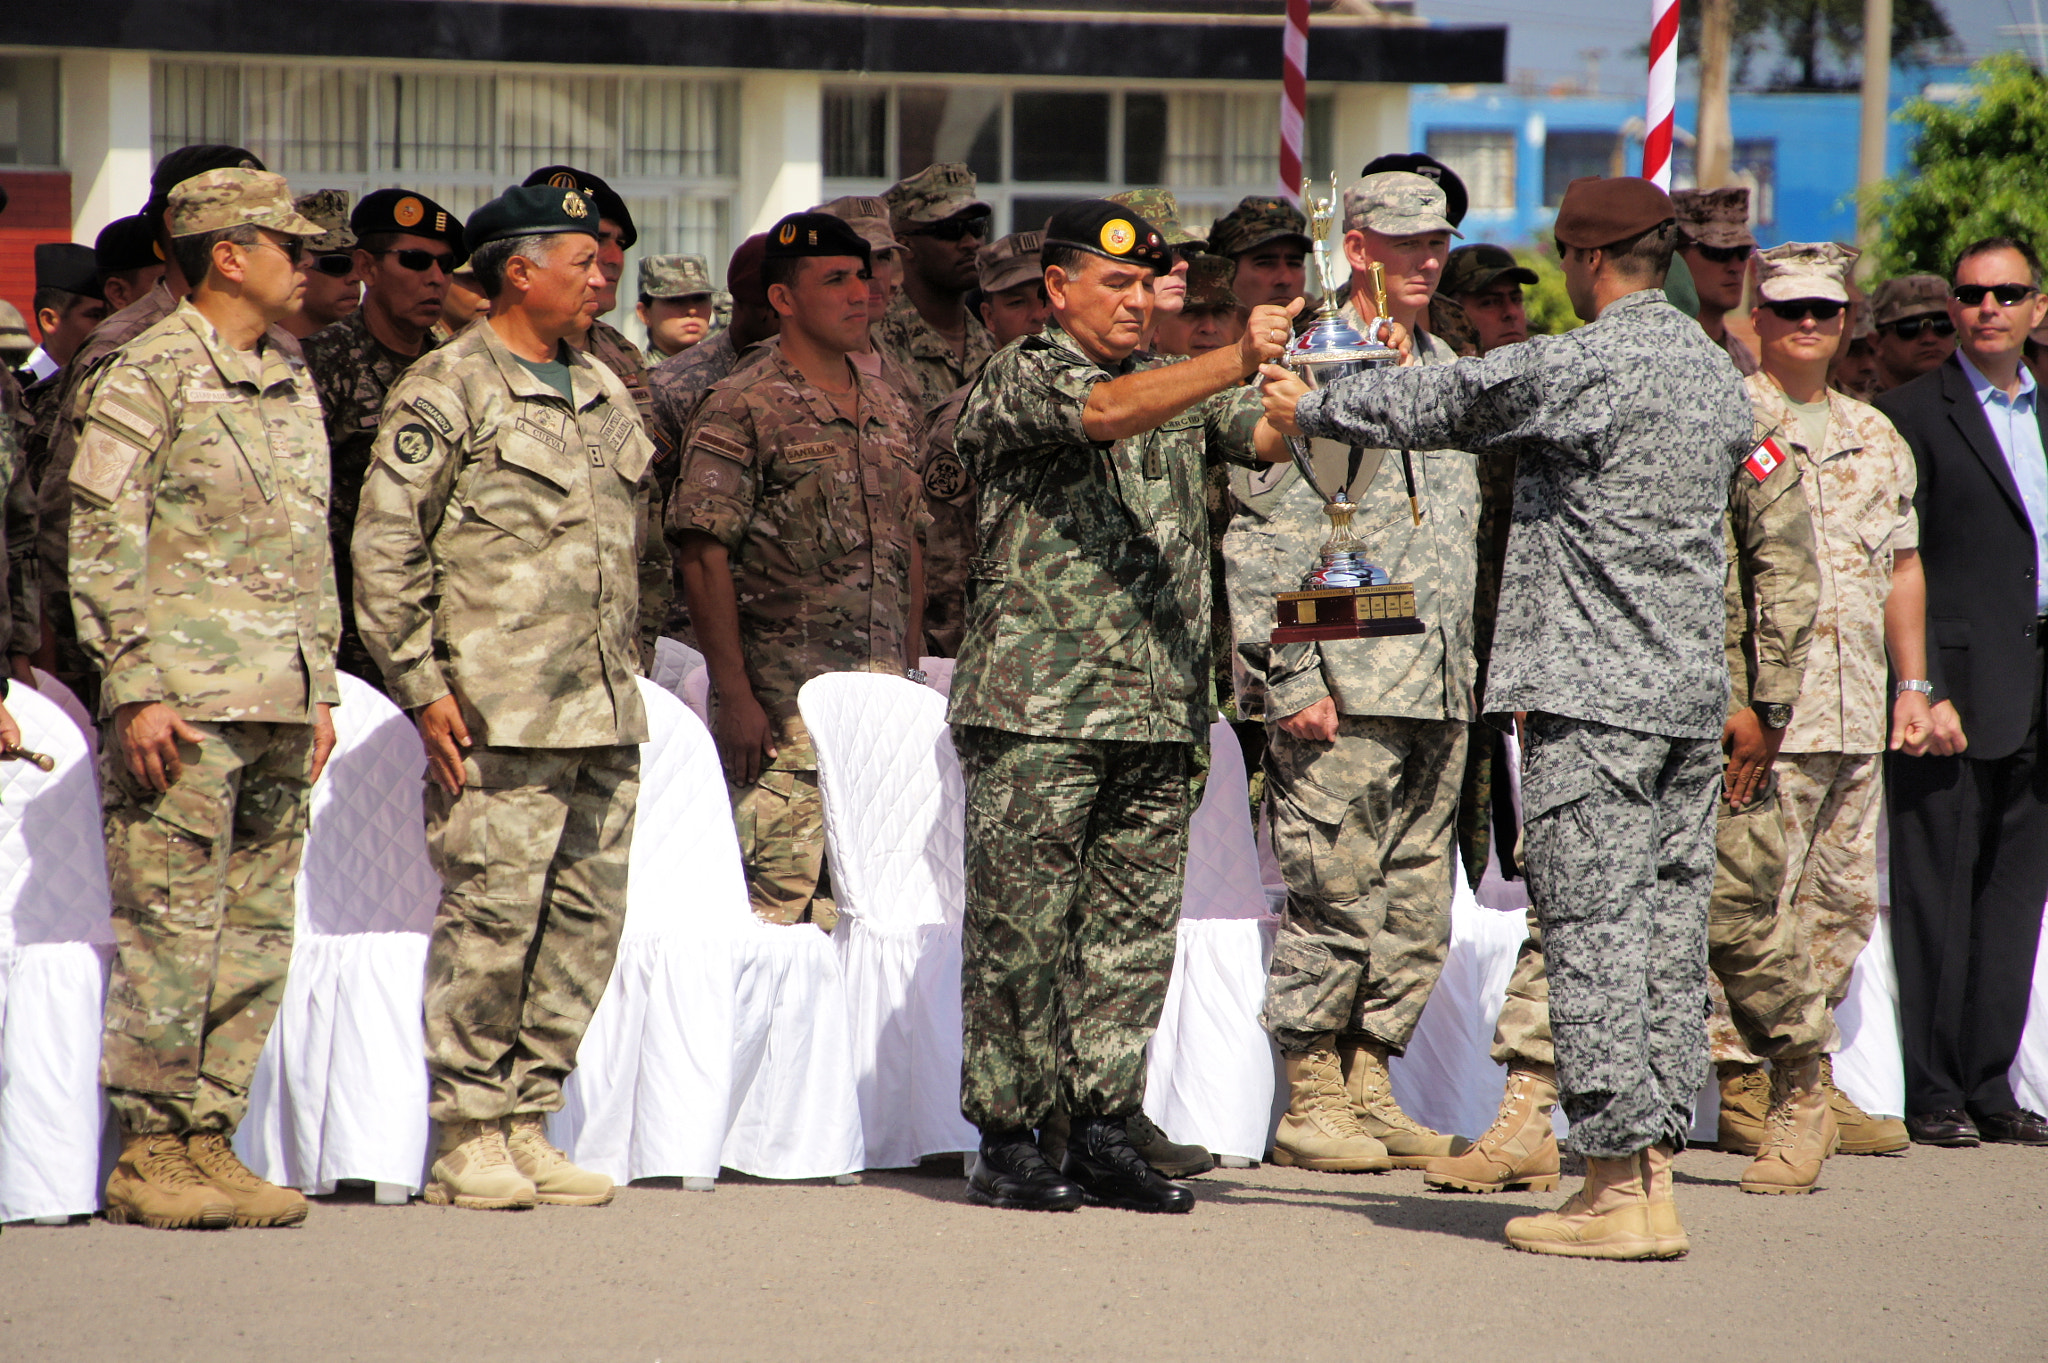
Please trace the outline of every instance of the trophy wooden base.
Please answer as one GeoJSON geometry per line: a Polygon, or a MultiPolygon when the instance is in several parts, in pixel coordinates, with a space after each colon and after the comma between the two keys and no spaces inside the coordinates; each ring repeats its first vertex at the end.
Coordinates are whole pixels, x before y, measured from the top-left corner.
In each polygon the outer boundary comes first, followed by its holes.
{"type": "Polygon", "coordinates": [[[1380,586],[1318,589],[1280,593],[1277,597],[1276,613],[1278,622],[1270,637],[1273,646],[1329,640],[1421,634],[1425,627],[1415,614],[1414,585],[1397,583],[1380,586]]]}

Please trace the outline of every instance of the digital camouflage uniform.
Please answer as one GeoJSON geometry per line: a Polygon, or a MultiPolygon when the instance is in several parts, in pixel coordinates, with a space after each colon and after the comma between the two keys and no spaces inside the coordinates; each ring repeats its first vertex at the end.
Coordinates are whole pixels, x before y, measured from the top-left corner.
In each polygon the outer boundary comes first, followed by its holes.
{"type": "Polygon", "coordinates": [[[80,645],[102,677],[100,769],[116,951],[107,997],[101,1078],[120,1123],[131,1133],[233,1132],[247,1107],[248,1085],[285,988],[314,753],[313,706],[340,700],[333,663],[340,621],[327,535],[328,459],[317,396],[302,363],[273,326],[254,353],[234,350],[189,302],[124,346],[96,376],[70,476],[70,580],[80,645]],[[130,774],[112,720],[121,705],[163,701],[205,736],[198,748],[180,744],[183,775],[161,795],[130,774]]]}
{"type": "Polygon", "coordinates": [[[1202,471],[1216,457],[1247,460],[1259,410],[1256,389],[1232,388],[1140,435],[1104,445],[1086,436],[1081,414],[1094,385],[1148,365],[1129,359],[1110,369],[1088,358],[1055,322],[999,353],[964,406],[955,438],[962,460],[980,487],[979,555],[972,560],[966,633],[955,672],[949,713],[967,781],[966,910],[963,939],[963,1114],[986,1131],[1040,1126],[1057,1105],[1072,1116],[1125,1117],[1139,1110],[1145,1086],[1145,1049],[1159,1018],[1174,955],[1197,748],[1214,717],[1209,676],[1209,572],[1202,471]]]}
{"type": "Polygon", "coordinates": [[[673,470],[676,460],[674,444],[665,443],[654,417],[654,397],[643,352],[615,328],[599,319],[593,323],[589,336],[591,357],[610,369],[626,388],[654,454],[648,475],[649,495],[643,503],[644,524],[639,528],[641,597],[638,633],[642,672],[652,670],[656,641],[665,629],[676,601],[675,569],[661,530],[663,465],[673,470]]]}
{"type": "Polygon", "coordinates": [[[430,783],[424,796],[429,850],[445,886],[429,946],[425,1003],[431,1117],[443,1123],[558,1110],[579,1042],[609,978],[623,921],[641,744],[649,734],[637,686],[638,550],[652,452],[626,389],[606,367],[564,345],[574,402],[528,372],[485,321],[414,364],[393,387],[363,490],[354,541],[359,627],[398,704],[413,711],[452,693],[471,736],[459,799],[430,783]]]}
{"type": "Polygon", "coordinates": [[[1302,399],[1296,417],[1305,433],[1381,446],[1450,447],[1517,455],[1516,507],[1488,682],[1488,716],[1528,712],[1522,785],[1528,879],[1548,951],[1559,1082],[1576,1149],[1590,1157],[1624,1158],[1659,1142],[1683,1146],[1706,1067],[1704,970],[1721,734],[1728,698],[1724,611],[1726,513],[1730,473],[1748,450],[1749,414],[1739,381],[1696,325],[1652,289],[1615,300],[1594,323],[1561,336],[1535,338],[1475,360],[1356,374],[1302,399]]]}
{"type": "Polygon", "coordinates": [[[710,534],[730,552],[742,649],[751,691],[769,716],[778,752],[754,784],[730,789],[753,910],[769,922],[815,921],[829,932],[837,915],[820,886],[825,844],[815,752],[797,709],[798,691],[808,679],[834,671],[902,672],[912,664],[910,569],[920,523],[926,519],[916,466],[916,415],[896,388],[863,375],[858,378],[858,429],[770,343],[762,367],[713,386],[685,437],[681,473],[667,510],[667,531],[678,540],[692,529],[710,534]]]}
{"type": "MultiPolygon", "coordinates": [[[[359,307],[341,320],[307,337],[301,344],[324,411],[332,474],[330,533],[340,599],[342,627],[338,666],[383,691],[384,679],[361,640],[353,613],[354,581],[350,547],[362,484],[369,468],[387,394],[400,375],[417,359],[394,352],[377,340],[366,323],[366,309],[359,307]]],[[[423,337],[421,356],[442,344],[436,335],[423,337]]]]}

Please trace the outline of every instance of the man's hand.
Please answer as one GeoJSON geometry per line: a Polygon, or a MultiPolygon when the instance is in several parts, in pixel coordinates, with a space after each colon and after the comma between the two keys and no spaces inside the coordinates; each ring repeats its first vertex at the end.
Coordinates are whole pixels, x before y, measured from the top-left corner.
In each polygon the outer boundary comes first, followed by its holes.
{"type": "Polygon", "coordinates": [[[0,703],[0,748],[11,749],[19,748],[22,742],[22,735],[18,724],[4,705],[0,703]]]}
{"type": "Polygon", "coordinates": [[[1302,433],[1295,419],[1295,410],[1300,400],[1312,390],[1303,379],[1292,371],[1274,364],[1264,364],[1259,371],[1263,378],[1262,396],[1265,420],[1274,429],[1285,435],[1299,437],[1302,433]]]}
{"type": "Polygon", "coordinates": [[[313,719],[314,739],[313,760],[309,784],[318,781],[336,744],[336,735],[331,716],[331,704],[321,703],[316,705],[313,719]]]}
{"type": "Polygon", "coordinates": [[[1401,357],[1399,364],[1405,366],[1415,363],[1413,338],[1407,328],[1389,318],[1382,318],[1368,327],[1369,331],[1376,333],[1381,343],[1398,352],[1401,357]]]}
{"type": "Polygon", "coordinates": [[[1724,772],[1724,799],[1731,808],[1741,808],[1753,803],[1765,789],[1774,763],[1785,737],[1785,730],[1766,728],[1752,708],[1744,707],[1731,715],[1724,725],[1723,748],[1729,759],[1724,772]]]}
{"type": "Polygon", "coordinates": [[[715,738],[728,781],[736,787],[753,785],[766,765],[778,755],[769,718],[750,689],[740,688],[736,694],[720,693],[717,704],[715,738]]]}
{"type": "Polygon", "coordinates": [[[1252,310],[1239,344],[1239,353],[1244,373],[1251,374],[1263,364],[1281,359],[1292,339],[1292,322],[1305,305],[1305,299],[1299,297],[1284,308],[1274,304],[1262,304],[1252,310]]]}
{"type": "Polygon", "coordinates": [[[1951,701],[1944,700],[1932,705],[1930,711],[1931,733],[1926,749],[1928,755],[1946,756],[1962,754],[1967,748],[1967,740],[1959,715],[1951,701]]]}
{"type": "MultiPolygon", "coordinates": [[[[422,738],[430,779],[453,796],[459,796],[465,782],[463,750],[471,746],[471,737],[462,716],[459,704],[451,694],[431,702],[417,712],[416,723],[422,738]]],[[[330,722],[328,744],[333,744],[330,722]]]]}
{"type": "Polygon", "coordinates": [[[137,780],[155,792],[164,793],[182,776],[182,762],[177,745],[182,741],[198,748],[203,742],[203,735],[163,702],[131,702],[116,709],[114,728],[127,768],[137,780]]]}
{"type": "Polygon", "coordinates": [[[10,654],[8,660],[9,672],[11,680],[35,689],[36,685],[33,667],[33,661],[28,655],[18,654],[10,654]]]}
{"type": "Polygon", "coordinates": [[[1895,696],[1889,747],[1893,750],[1913,756],[1926,755],[1934,736],[1934,724],[1931,707],[1925,695],[1917,691],[1901,691],[1895,696]]]}
{"type": "Polygon", "coordinates": [[[1279,726],[1292,737],[1311,742],[1334,742],[1338,734],[1338,716],[1333,697],[1326,696],[1311,705],[1280,720],[1279,726]]]}

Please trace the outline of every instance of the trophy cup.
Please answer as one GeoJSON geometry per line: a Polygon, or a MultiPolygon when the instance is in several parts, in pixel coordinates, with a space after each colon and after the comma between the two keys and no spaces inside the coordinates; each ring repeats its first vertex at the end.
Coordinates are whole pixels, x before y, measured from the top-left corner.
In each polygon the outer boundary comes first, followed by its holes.
{"type": "MultiPolygon", "coordinates": [[[[1291,460],[1306,484],[1322,498],[1332,531],[1320,549],[1302,590],[1278,594],[1272,644],[1421,633],[1424,626],[1416,616],[1413,583],[1390,583],[1388,573],[1365,560],[1364,545],[1350,527],[1358,505],[1352,496],[1363,462],[1364,447],[1353,446],[1344,452],[1344,479],[1330,492],[1316,469],[1317,444],[1329,451],[1344,449],[1335,442],[1286,437],[1291,460]]],[[[1312,197],[1311,182],[1304,179],[1301,196],[1311,224],[1311,246],[1322,290],[1322,302],[1313,323],[1291,343],[1283,361],[1313,389],[1363,370],[1398,365],[1400,353],[1358,332],[1341,314],[1326,242],[1339,200],[1333,175],[1328,200],[1312,197]]],[[[1383,270],[1376,262],[1370,267],[1377,317],[1388,316],[1383,270]]],[[[1419,509],[1410,470],[1407,487],[1412,513],[1419,524],[1419,509]]]]}

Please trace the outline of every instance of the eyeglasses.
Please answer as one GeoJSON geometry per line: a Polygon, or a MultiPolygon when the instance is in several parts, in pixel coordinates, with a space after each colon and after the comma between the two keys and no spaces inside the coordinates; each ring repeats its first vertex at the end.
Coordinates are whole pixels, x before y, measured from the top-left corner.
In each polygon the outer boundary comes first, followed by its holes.
{"type": "Polygon", "coordinates": [[[289,238],[284,242],[273,241],[268,238],[259,236],[254,245],[269,246],[284,255],[290,264],[296,268],[300,266],[304,252],[304,243],[296,237],[289,238]]]}
{"type": "Polygon", "coordinates": [[[310,262],[311,268],[321,273],[337,279],[345,277],[353,271],[354,265],[352,255],[344,252],[318,254],[310,262]]]}
{"type": "Polygon", "coordinates": [[[1994,297],[2000,306],[2009,307],[2016,305],[2037,291],[2032,285],[2012,284],[1992,285],[1958,285],[1953,288],[1952,296],[1966,307],[1979,307],[1987,295],[1994,297]]]}
{"type": "Polygon", "coordinates": [[[1755,248],[1748,245],[1721,247],[1702,245],[1696,245],[1691,248],[1697,251],[1702,258],[1715,264],[1727,264],[1745,260],[1752,254],[1755,248]]]}
{"type": "Polygon", "coordinates": [[[379,256],[395,256],[401,266],[411,271],[424,273],[432,266],[438,266],[444,275],[453,273],[455,258],[452,253],[439,253],[417,248],[390,248],[370,253],[379,256]]]}
{"type": "Polygon", "coordinates": [[[1810,316],[1821,322],[1832,320],[1840,315],[1846,305],[1838,301],[1813,299],[1766,302],[1765,306],[1780,319],[1789,322],[1799,322],[1810,316]]]}
{"type": "Polygon", "coordinates": [[[910,229],[916,235],[928,236],[941,241],[958,241],[970,235],[987,239],[992,225],[992,215],[986,214],[956,215],[926,226],[910,229]]]}
{"type": "Polygon", "coordinates": [[[1924,333],[1930,331],[1938,337],[1949,337],[1955,334],[1955,325],[1947,316],[1925,315],[1892,322],[1880,327],[1880,331],[1887,331],[1903,340],[1916,340],[1924,333]]]}

